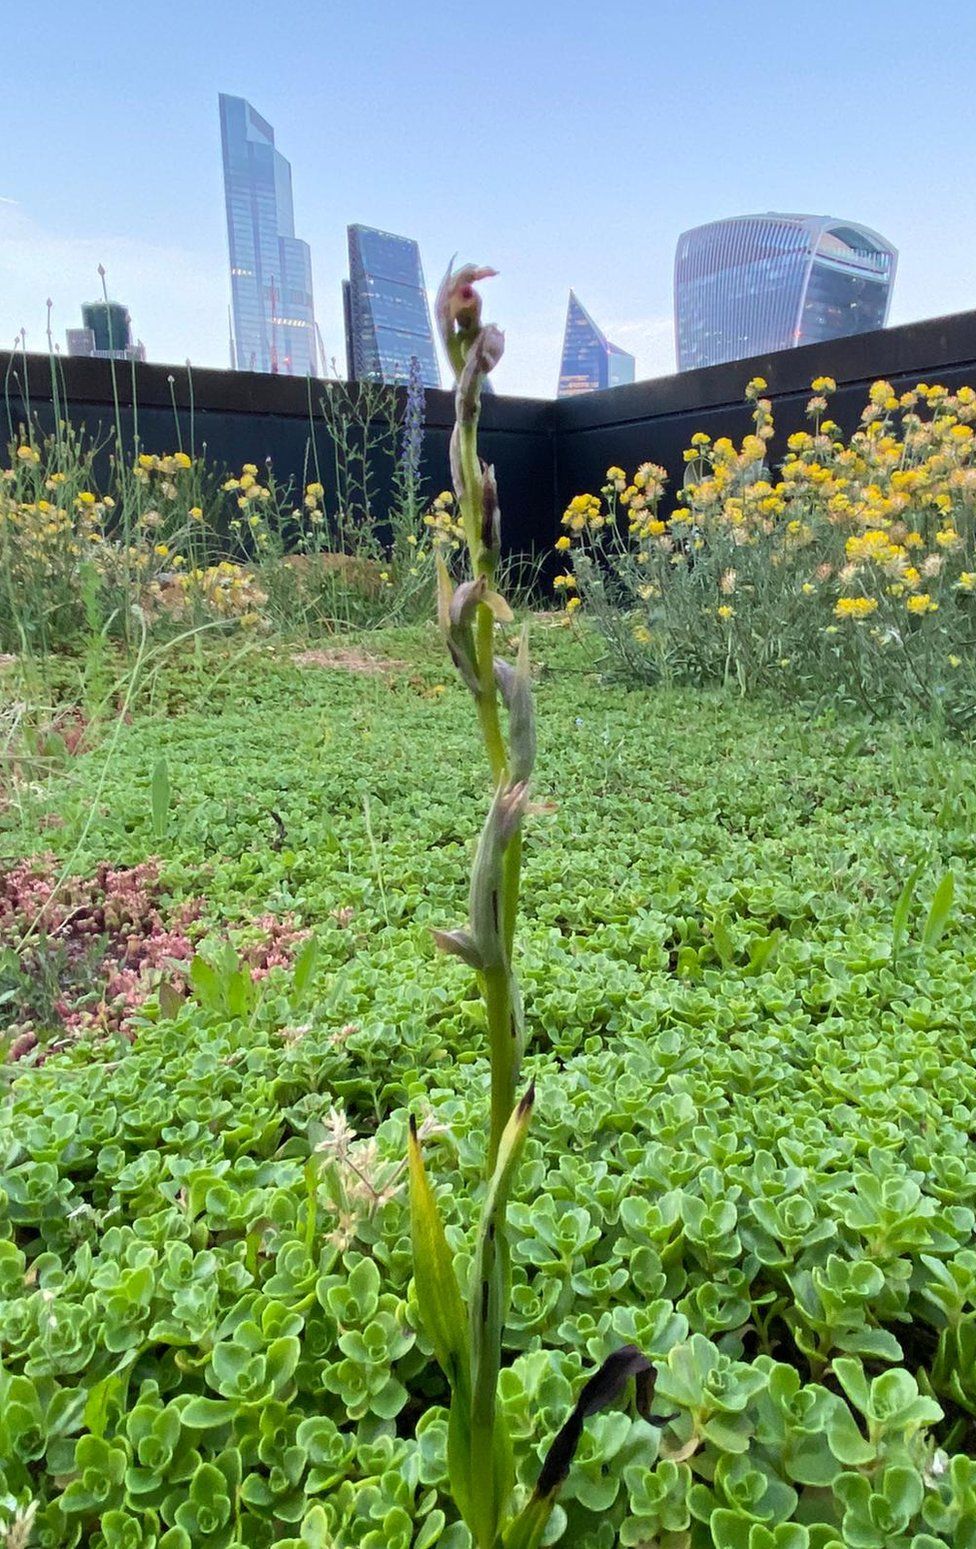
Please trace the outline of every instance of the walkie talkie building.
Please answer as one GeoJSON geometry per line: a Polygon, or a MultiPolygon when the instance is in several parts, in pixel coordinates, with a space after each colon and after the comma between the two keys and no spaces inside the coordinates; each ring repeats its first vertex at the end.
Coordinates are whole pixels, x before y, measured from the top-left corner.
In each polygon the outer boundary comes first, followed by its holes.
{"type": "Polygon", "coordinates": [[[720,220],[683,233],[678,241],[675,265],[675,322],[678,369],[686,370],[881,328],[887,319],[897,260],[896,249],[875,231],[855,223],[818,216],[771,213],[720,220]]]}

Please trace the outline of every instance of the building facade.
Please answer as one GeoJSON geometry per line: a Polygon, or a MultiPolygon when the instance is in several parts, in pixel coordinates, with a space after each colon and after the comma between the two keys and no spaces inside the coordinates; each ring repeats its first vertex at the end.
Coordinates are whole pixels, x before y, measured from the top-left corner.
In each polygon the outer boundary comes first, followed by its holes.
{"type": "Polygon", "coordinates": [[[342,284],[348,380],[372,380],[403,385],[409,381],[411,359],[418,360],[423,387],[437,388],[441,385],[426,289],[418,244],[414,240],[361,225],[348,227],[349,279],[342,284]]]}
{"type": "Polygon", "coordinates": [[[881,328],[887,320],[897,261],[897,250],[885,239],[867,227],[825,217],[769,213],[717,221],[682,233],[677,245],[674,284],[677,369],[686,370],[881,328]]]}
{"type": "Polygon", "coordinates": [[[557,396],[562,398],[632,383],[635,379],[635,357],[608,341],[581,303],[571,290],[568,304],[557,396]]]}
{"type": "Polygon", "coordinates": [[[219,94],[220,120],[231,281],[234,359],[237,369],[305,376],[318,374],[310,250],[305,242],[295,237],[290,164],[275,147],[274,130],[244,98],[219,94]]]}
{"type": "Polygon", "coordinates": [[[66,330],[68,355],[97,358],[145,361],[145,345],[132,339],[131,318],[128,309],[120,303],[104,300],[82,305],[82,328],[66,330]]]}

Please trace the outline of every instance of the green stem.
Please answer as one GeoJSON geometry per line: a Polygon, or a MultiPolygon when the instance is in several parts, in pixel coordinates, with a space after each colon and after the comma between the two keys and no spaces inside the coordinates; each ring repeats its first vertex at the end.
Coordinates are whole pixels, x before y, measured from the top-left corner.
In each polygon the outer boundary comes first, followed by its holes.
{"type": "Polygon", "coordinates": [[[485,1174],[490,1178],[494,1170],[502,1134],[514,1108],[518,1070],[518,1030],[515,1023],[510,970],[507,965],[485,971],[482,977],[488,1024],[491,1077],[490,1128],[485,1174]]]}
{"type": "Polygon", "coordinates": [[[480,691],[477,702],[478,714],[494,784],[498,785],[508,775],[508,759],[499,719],[497,692],[494,674],[494,618],[489,608],[483,604],[478,607],[477,617],[476,650],[480,691]]]}

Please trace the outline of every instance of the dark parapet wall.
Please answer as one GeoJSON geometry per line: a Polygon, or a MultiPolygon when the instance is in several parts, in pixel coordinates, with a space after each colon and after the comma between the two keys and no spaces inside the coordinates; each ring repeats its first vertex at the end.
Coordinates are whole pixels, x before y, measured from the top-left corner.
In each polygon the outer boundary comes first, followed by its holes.
{"type": "MultiPolygon", "coordinates": [[[[238,472],[246,461],[262,467],[270,457],[276,482],[293,485],[297,498],[306,482],[320,476],[327,489],[334,488],[332,442],[321,404],[331,389],[328,381],[265,374],[124,363],[58,356],[53,365],[47,355],[0,355],[0,378],[4,385],[0,419],[0,439],[13,438],[29,418],[43,435],[53,428],[56,413],[93,438],[106,452],[120,425],[123,445],[133,459],[139,451],[162,455],[179,449],[208,456],[220,471],[238,472]]],[[[503,506],[503,543],[508,553],[541,552],[551,546],[554,508],[552,404],[539,400],[491,396],[483,399],[481,454],[498,468],[503,506]]],[[[428,389],[425,395],[424,493],[429,499],[450,486],[449,443],[454,420],[453,393],[428,389]]],[[[390,481],[390,467],[376,470],[381,510],[390,481]]],[[[407,389],[397,387],[398,415],[402,418],[407,389]]]]}
{"type": "MultiPolygon", "coordinates": [[[[872,382],[884,377],[900,392],[920,382],[976,386],[976,311],[873,332],[553,402],[486,394],[483,405],[481,449],[495,465],[501,496],[506,551],[545,553],[559,534],[561,513],[575,493],[600,490],[607,467],[615,463],[630,472],[645,459],[662,464],[668,471],[671,498],[684,478],[683,452],[696,430],[739,440],[752,427],[743,389],[753,376],[763,377],[774,406],[777,433],[770,450],[774,465],[784,456],[788,434],[808,426],[804,411],[813,377],[828,375],[838,383],[829,414],[848,432],[855,428],[872,382]]],[[[0,431],[13,435],[30,414],[43,431],[51,429],[56,412],[104,442],[115,434],[116,401],[125,446],[158,454],[178,448],[206,453],[220,469],[239,470],[246,460],[261,465],[270,456],[277,481],[299,485],[315,476],[314,450],[327,487],[333,459],[329,433],[320,405],[329,382],[268,375],[58,357],[54,372],[47,356],[0,355],[0,377],[4,384],[0,431]]],[[[425,490],[431,497],[450,484],[448,449],[453,417],[452,394],[430,390],[426,393],[425,490]]]]}
{"type": "Polygon", "coordinates": [[[829,415],[849,434],[856,427],[873,381],[886,378],[899,393],[921,381],[953,388],[976,384],[976,312],[967,312],[686,372],[609,391],[560,401],[555,407],[556,520],[575,493],[599,491],[607,468],[615,463],[630,474],[643,460],[662,464],[669,474],[667,507],[685,478],[683,452],[695,431],[740,440],[752,427],[750,406],[744,400],[745,385],[756,376],[764,378],[774,411],[776,434],[769,447],[773,467],[785,456],[788,435],[810,426],[805,411],[813,378],[832,376],[838,387],[830,399],[829,415]]]}

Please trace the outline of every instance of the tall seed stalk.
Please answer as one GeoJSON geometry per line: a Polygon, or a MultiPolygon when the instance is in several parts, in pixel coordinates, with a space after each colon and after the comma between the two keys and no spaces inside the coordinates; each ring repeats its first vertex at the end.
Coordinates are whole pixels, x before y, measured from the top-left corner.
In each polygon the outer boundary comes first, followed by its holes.
{"type": "Polygon", "coordinates": [[[422,1323],[451,1389],[448,1435],[448,1466],[452,1495],[477,1549],[537,1549],[580,1438],[585,1417],[615,1398],[632,1375],[647,1389],[648,1361],[630,1345],[613,1354],[585,1385],[575,1407],[549,1451],[532,1496],[521,1511],[513,1512],[514,1467],[511,1440],[496,1398],[511,1285],[507,1206],[534,1107],[534,1085],[516,1098],[525,1041],[521,999],[512,964],[521,869],[521,835],[537,747],[526,629],[514,665],[495,656],[495,624],[513,622],[512,610],[494,587],[500,554],[500,516],[494,470],[478,457],[478,430],[483,384],[503,354],[504,334],[492,324],[482,324],[478,282],[495,274],[491,268],[451,265],[438,293],[435,314],[456,381],[456,420],[450,447],[451,472],[467,546],[471,576],[455,588],[442,558],[438,558],[438,618],[452,661],[474,700],[492,780],[492,801],[472,862],[468,927],[434,932],[438,946],[475,969],[485,1001],[490,1059],[490,1114],[485,1162],[486,1186],[467,1295],[463,1296],[411,1116],[408,1147],[415,1290],[422,1323]],[[502,706],[507,713],[507,737],[503,731],[502,706]]]}

